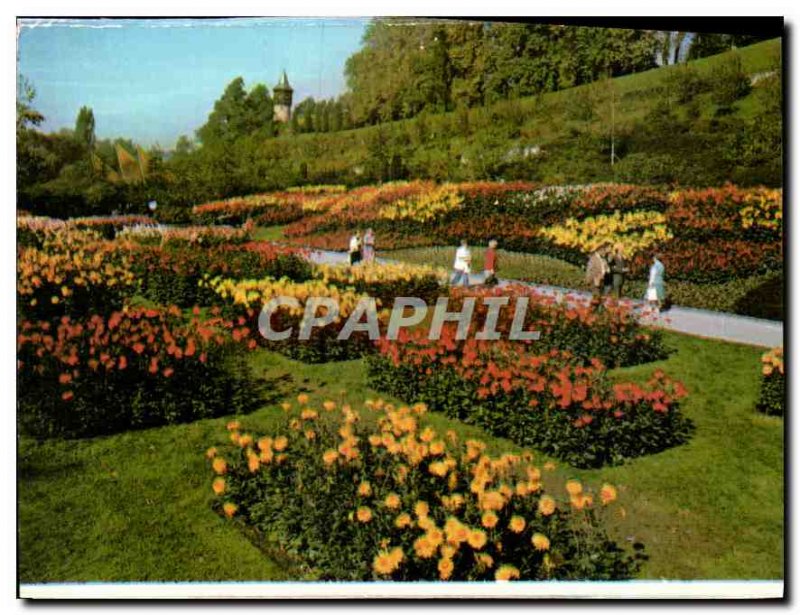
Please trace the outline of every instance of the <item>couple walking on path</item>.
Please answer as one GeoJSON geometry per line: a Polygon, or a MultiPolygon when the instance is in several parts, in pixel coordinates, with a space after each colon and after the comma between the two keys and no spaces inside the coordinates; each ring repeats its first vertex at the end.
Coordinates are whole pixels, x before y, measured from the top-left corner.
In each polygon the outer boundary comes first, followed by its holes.
{"type": "MultiPolygon", "coordinates": [[[[613,248],[607,243],[602,245],[590,255],[587,265],[586,280],[592,289],[594,301],[599,305],[602,301],[602,296],[610,291],[619,299],[621,298],[626,277],[629,270],[628,263],[624,253],[624,246],[618,242],[613,248]]],[[[655,309],[660,311],[664,306],[666,295],[664,281],[665,268],[663,264],[659,253],[654,253],[649,275],[648,284],[644,299],[655,309]]]]}
{"type": "Polygon", "coordinates": [[[369,262],[374,261],[375,255],[374,244],[375,246],[375,238],[372,229],[367,229],[362,240],[359,230],[350,238],[348,252],[350,265],[354,265],[362,261],[369,262]]]}

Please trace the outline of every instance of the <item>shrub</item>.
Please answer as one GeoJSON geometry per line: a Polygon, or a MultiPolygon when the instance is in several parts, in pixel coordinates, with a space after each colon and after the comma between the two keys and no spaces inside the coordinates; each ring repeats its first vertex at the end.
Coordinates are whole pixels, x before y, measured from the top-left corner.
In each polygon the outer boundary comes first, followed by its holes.
{"type": "Polygon", "coordinates": [[[709,89],[709,83],[696,68],[687,64],[680,64],[670,68],[665,80],[665,85],[678,103],[683,104],[689,103],[699,94],[709,89]]]}
{"type": "Polygon", "coordinates": [[[757,407],[759,411],[770,415],[783,416],[785,412],[785,382],[783,348],[775,348],[763,354],[761,359],[762,367],[762,375],[760,395],[757,407]]]}
{"type": "Polygon", "coordinates": [[[735,102],[748,94],[751,88],[750,79],[742,63],[741,57],[738,53],[732,52],[716,63],[712,69],[710,77],[711,93],[713,102],[723,108],[730,108],[735,102]]]}
{"type": "MultiPolygon", "coordinates": [[[[18,328],[17,350],[18,356],[17,386],[20,427],[26,432],[37,437],[82,437],[187,421],[249,410],[258,399],[258,386],[251,381],[243,358],[227,331],[234,326],[216,317],[202,321],[196,317],[186,322],[176,307],[167,310],[135,309],[113,313],[107,318],[95,314],[76,320],[65,316],[56,324],[24,321],[18,328]]],[[[246,336],[246,332],[236,327],[233,332],[240,339],[246,336]]]]}
{"type": "Polygon", "coordinates": [[[479,425],[494,435],[508,438],[522,446],[532,446],[578,467],[593,467],[622,463],[625,459],[654,453],[686,442],[691,431],[691,424],[679,411],[678,400],[685,395],[684,387],[657,370],[644,388],[631,382],[611,385],[600,362],[595,360],[585,367],[568,352],[553,351],[539,355],[527,352],[520,345],[507,342],[455,341],[453,327],[443,331],[442,339],[433,342],[416,333],[401,335],[396,342],[380,340],[380,354],[367,359],[370,386],[410,402],[421,402],[454,418],[479,425]]]}
{"type": "Polygon", "coordinates": [[[367,401],[362,412],[328,401],[319,409],[309,408],[303,395],[298,410],[285,403],[288,425],[275,434],[261,437],[240,431],[238,421],[228,425],[235,448],[223,457],[215,447],[206,452],[216,476],[211,487],[219,498],[215,506],[228,517],[238,516],[248,525],[276,538],[285,550],[305,560],[322,580],[449,580],[626,579],[638,569],[638,560],[608,537],[602,523],[618,492],[606,483],[596,492],[573,480],[553,490],[547,464],[542,469],[532,464],[529,453],[489,456],[482,441],[471,440],[461,443],[455,433],[440,434],[420,424],[425,406],[395,408],[380,401],[367,401]]]}

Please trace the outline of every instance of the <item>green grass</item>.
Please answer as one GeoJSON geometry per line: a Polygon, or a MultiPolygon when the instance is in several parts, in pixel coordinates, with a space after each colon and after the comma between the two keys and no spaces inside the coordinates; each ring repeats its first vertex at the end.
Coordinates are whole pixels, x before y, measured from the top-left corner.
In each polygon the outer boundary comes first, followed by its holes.
{"type": "Polygon", "coordinates": [[[286,228],[285,225],[277,225],[279,226],[258,227],[253,234],[253,239],[257,241],[279,241],[284,240],[283,231],[286,228]]]}
{"type": "MultiPolygon", "coordinates": [[[[581,288],[585,286],[584,273],[579,267],[558,259],[541,255],[507,251],[501,249],[497,251],[498,276],[505,278],[523,280],[570,288],[581,288]]],[[[413,248],[381,252],[380,257],[419,264],[427,264],[451,269],[456,247],[445,247],[413,248]]],[[[473,259],[472,268],[474,272],[482,272],[485,252],[484,247],[470,247],[473,259]]]]}
{"type": "MultiPolygon", "coordinates": [[[[86,581],[146,581],[273,580],[304,576],[270,545],[217,516],[211,508],[210,472],[202,455],[208,446],[226,443],[225,418],[85,440],[35,442],[22,438],[19,451],[19,573],[21,582],[86,581]]],[[[664,362],[620,370],[614,377],[643,379],[657,366],[685,382],[691,394],[682,407],[697,427],[695,437],[686,445],[618,467],[581,471],[559,464],[558,474],[582,478],[597,487],[604,480],[618,485],[625,518],[615,518],[610,529],[618,541],[644,541],[650,558],[642,572],[642,578],[701,579],[782,578],[783,504],[783,421],[754,412],[759,383],[760,349],[667,333],[667,339],[678,351],[664,362]]],[[[265,350],[252,354],[255,371],[275,381],[274,401],[242,420],[245,429],[261,432],[271,430],[282,417],[277,401],[307,391],[315,401],[330,398],[358,402],[378,394],[366,387],[363,361],[306,366],[265,350]]],[[[485,436],[480,430],[433,414],[429,419],[433,425],[484,438],[494,450],[519,450],[509,442],[485,436]]]]}

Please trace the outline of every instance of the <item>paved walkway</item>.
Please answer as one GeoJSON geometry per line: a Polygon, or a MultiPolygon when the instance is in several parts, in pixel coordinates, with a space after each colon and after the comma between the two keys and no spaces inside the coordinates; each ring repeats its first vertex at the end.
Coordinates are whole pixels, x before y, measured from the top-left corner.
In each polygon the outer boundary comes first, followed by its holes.
{"type": "MultiPolygon", "coordinates": [[[[741,343],[764,347],[783,346],[783,323],[722,312],[716,312],[686,307],[674,306],[656,318],[646,312],[644,302],[631,300],[634,309],[641,313],[643,322],[679,332],[708,338],[741,343]]],[[[533,287],[544,294],[551,295],[561,300],[585,300],[591,297],[588,292],[512,280],[500,279],[500,285],[518,283],[533,287]]],[[[339,264],[343,265],[349,263],[347,253],[321,250],[310,250],[309,260],[316,263],[339,264]]],[[[483,274],[471,274],[469,284],[482,284],[483,274]]],[[[379,259],[378,262],[394,262],[388,259],[379,259]]]]}

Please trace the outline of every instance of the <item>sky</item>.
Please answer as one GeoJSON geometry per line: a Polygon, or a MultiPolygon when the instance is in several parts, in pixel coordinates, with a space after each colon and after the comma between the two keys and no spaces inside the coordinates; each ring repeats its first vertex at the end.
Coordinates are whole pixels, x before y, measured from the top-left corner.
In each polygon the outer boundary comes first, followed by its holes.
{"type": "Polygon", "coordinates": [[[73,127],[81,105],[93,108],[97,138],[127,137],[145,146],[157,144],[168,150],[181,134],[191,136],[203,124],[228,82],[241,75],[248,90],[260,82],[272,89],[285,69],[294,91],[293,105],[308,96],[327,98],[345,91],[344,66],[348,57],[359,49],[367,19],[310,19],[274,18],[270,19],[188,19],[18,20],[17,55],[18,74],[24,75],[37,91],[33,106],[47,118],[40,129],[46,132],[73,127]]]}

